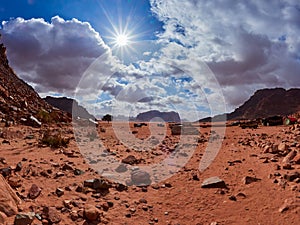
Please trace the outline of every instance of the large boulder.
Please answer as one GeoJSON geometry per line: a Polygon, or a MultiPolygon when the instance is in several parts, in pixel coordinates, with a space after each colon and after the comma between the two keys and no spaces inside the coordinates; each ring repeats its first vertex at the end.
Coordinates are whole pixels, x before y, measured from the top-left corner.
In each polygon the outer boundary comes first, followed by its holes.
{"type": "Polygon", "coordinates": [[[16,195],[14,191],[6,181],[2,175],[0,175],[0,212],[2,212],[7,216],[12,216],[18,213],[18,206],[21,202],[20,198],[16,195]]]}

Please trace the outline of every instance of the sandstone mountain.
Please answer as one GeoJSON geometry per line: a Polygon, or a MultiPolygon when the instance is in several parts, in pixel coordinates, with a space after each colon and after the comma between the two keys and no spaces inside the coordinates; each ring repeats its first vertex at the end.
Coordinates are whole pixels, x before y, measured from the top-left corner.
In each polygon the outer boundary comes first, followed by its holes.
{"type": "Polygon", "coordinates": [[[43,122],[50,122],[50,120],[58,122],[59,121],[68,121],[69,119],[66,114],[60,111],[61,110],[56,110],[42,99],[34,90],[34,89],[19,78],[17,76],[13,70],[9,65],[6,54],[6,49],[3,44],[0,44],[0,121],[7,123],[5,124],[17,123],[15,124],[22,123],[28,124],[36,121],[43,122]]]}
{"type": "MultiPolygon", "coordinates": [[[[300,109],[300,89],[296,88],[286,90],[282,88],[273,88],[271,89],[264,89],[258,90],[242,105],[236,109],[231,113],[226,114],[227,120],[247,119],[251,119],[262,118],[277,115],[281,115],[283,116],[292,114],[298,112],[300,109]]],[[[214,120],[224,120],[225,115],[219,115],[214,117],[214,120]]],[[[205,122],[211,120],[211,118],[205,118],[200,120],[200,122],[205,122]]]]}
{"type": "MultiPolygon", "coordinates": [[[[137,115],[136,120],[137,121],[149,121],[156,118],[160,118],[164,120],[166,122],[179,122],[181,121],[178,113],[172,111],[170,112],[161,112],[157,110],[152,110],[150,111],[144,112],[137,115]]],[[[157,121],[159,121],[158,119],[157,121]]]]}
{"type": "Polygon", "coordinates": [[[76,100],[70,98],[62,97],[57,97],[47,96],[44,100],[51,105],[55,107],[68,113],[73,115],[73,118],[77,118],[77,117],[89,119],[95,119],[95,117],[88,112],[84,107],[80,106],[76,100]]]}

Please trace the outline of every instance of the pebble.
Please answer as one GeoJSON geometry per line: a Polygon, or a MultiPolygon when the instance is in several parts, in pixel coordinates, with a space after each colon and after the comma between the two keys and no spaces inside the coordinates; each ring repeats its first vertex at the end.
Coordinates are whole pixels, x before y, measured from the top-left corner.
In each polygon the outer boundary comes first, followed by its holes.
{"type": "Polygon", "coordinates": [[[20,213],[16,215],[14,221],[14,225],[28,225],[32,224],[33,221],[35,217],[35,213],[31,212],[29,213],[20,213]]]}
{"type": "Polygon", "coordinates": [[[99,217],[100,216],[100,212],[95,206],[91,205],[86,205],[84,211],[84,215],[88,220],[92,221],[96,221],[99,217]]]}
{"type": "Polygon", "coordinates": [[[227,186],[225,182],[221,179],[218,177],[211,177],[206,179],[205,179],[201,185],[201,188],[227,188],[227,186]]]}
{"type": "Polygon", "coordinates": [[[30,189],[28,193],[28,197],[31,199],[33,199],[37,198],[40,194],[42,190],[37,186],[38,185],[33,184],[30,189]]]}

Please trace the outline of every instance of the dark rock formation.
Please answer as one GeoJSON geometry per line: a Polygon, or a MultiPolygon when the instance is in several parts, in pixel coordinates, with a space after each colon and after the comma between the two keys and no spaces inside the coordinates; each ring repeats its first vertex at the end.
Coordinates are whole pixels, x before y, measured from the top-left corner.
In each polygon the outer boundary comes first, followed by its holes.
{"type": "MultiPolygon", "coordinates": [[[[262,89],[255,92],[253,96],[242,105],[236,109],[231,113],[216,116],[213,118],[216,122],[218,120],[223,120],[227,117],[228,120],[248,119],[252,119],[268,117],[277,115],[281,115],[283,116],[292,114],[298,112],[300,109],[300,89],[296,88],[286,90],[282,88],[274,88],[272,89],[262,89]]],[[[212,118],[205,118],[200,120],[200,122],[209,122],[212,118]]]]}
{"type": "Polygon", "coordinates": [[[44,100],[51,105],[70,114],[72,114],[73,118],[77,118],[78,117],[88,119],[95,119],[95,117],[88,112],[84,107],[80,106],[76,100],[70,98],[62,97],[57,97],[47,96],[44,100]]]}
{"type": "Polygon", "coordinates": [[[136,120],[137,121],[143,121],[147,122],[155,118],[160,118],[166,122],[179,122],[181,121],[178,113],[173,111],[171,112],[161,112],[157,110],[152,110],[150,111],[141,113],[137,115],[136,120]]]}

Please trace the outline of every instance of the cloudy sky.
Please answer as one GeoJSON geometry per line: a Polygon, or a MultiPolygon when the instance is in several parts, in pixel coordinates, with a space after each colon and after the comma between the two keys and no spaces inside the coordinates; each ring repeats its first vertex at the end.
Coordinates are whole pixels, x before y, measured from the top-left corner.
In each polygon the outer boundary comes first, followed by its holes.
{"type": "Polygon", "coordinates": [[[41,96],[51,95],[75,97],[93,113],[97,115],[108,113],[127,116],[151,109],[157,109],[165,111],[177,111],[181,117],[192,120],[214,114],[231,111],[250,97],[257,89],[276,87],[292,88],[300,86],[300,3],[296,0],[251,1],[215,0],[100,0],[80,1],[13,0],[0,2],[0,13],[2,41],[7,46],[7,54],[11,65],[19,76],[35,88],[41,96]]]}

